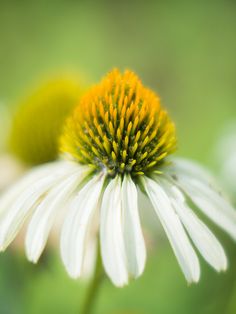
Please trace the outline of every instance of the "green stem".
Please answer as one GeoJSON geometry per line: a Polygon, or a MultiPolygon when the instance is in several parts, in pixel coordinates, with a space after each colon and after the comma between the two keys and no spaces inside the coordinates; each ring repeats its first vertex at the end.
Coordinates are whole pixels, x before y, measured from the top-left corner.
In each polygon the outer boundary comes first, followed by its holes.
{"type": "Polygon", "coordinates": [[[88,290],[85,296],[84,302],[82,306],[82,311],[79,313],[84,314],[91,314],[93,310],[96,299],[97,296],[101,286],[101,284],[105,276],[103,269],[101,258],[99,250],[98,249],[96,265],[93,277],[89,285],[88,290]]]}

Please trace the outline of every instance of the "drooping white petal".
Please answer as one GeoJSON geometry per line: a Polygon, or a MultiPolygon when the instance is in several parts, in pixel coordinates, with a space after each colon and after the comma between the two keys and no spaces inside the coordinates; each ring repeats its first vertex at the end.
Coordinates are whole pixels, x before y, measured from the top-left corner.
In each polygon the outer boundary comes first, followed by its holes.
{"type": "Polygon", "coordinates": [[[100,231],[101,252],[102,256],[103,264],[107,274],[115,285],[120,287],[128,283],[128,270],[126,257],[125,253],[125,249],[123,229],[123,223],[122,210],[121,195],[122,197],[121,188],[121,180],[118,175],[116,178],[112,179],[106,188],[103,198],[101,208],[100,231]]]}
{"type": "Polygon", "coordinates": [[[98,209],[98,205],[101,194],[102,188],[104,183],[104,179],[103,175],[97,175],[86,184],[79,192],[72,202],[71,207],[62,228],[61,241],[61,254],[63,262],[70,276],[74,278],[80,277],[82,274],[86,247],[89,240],[90,234],[94,230],[91,230],[93,226],[93,219],[98,209]]]}
{"type": "Polygon", "coordinates": [[[214,178],[208,170],[201,165],[191,160],[186,159],[182,158],[175,158],[174,157],[173,162],[170,166],[170,171],[171,171],[175,172],[173,173],[179,175],[184,175],[198,179],[202,181],[206,182],[211,185],[215,185],[216,183],[214,178]]]}
{"type": "Polygon", "coordinates": [[[184,176],[178,176],[177,184],[185,191],[192,200],[198,207],[198,208],[221,228],[227,232],[235,241],[236,239],[236,212],[232,206],[217,192],[210,186],[201,181],[184,176]]]}
{"type": "MultiPolygon", "coordinates": [[[[97,234],[95,232],[93,233],[91,232],[88,236],[86,243],[84,255],[84,260],[81,272],[81,277],[85,279],[90,279],[94,272],[95,268],[96,260],[97,256],[98,244],[97,234]]],[[[98,230],[98,228],[95,229],[98,230]]]]}
{"type": "Polygon", "coordinates": [[[167,193],[172,200],[172,204],[189,234],[194,243],[202,255],[209,264],[218,271],[226,270],[227,266],[227,259],[223,248],[217,239],[214,235],[208,228],[193,212],[186,203],[184,196],[178,188],[170,184],[165,185],[167,193]]]}
{"type": "Polygon", "coordinates": [[[26,246],[26,253],[29,260],[33,262],[37,262],[46,244],[48,237],[56,216],[60,210],[66,203],[75,189],[78,185],[84,178],[87,173],[83,168],[78,170],[53,188],[36,209],[27,229],[25,244],[26,246]]]}
{"type": "Polygon", "coordinates": [[[37,167],[28,173],[24,176],[2,195],[0,201],[0,218],[2,213],[4,213],[6,209],[8,210],[10,205],[15,202],[15,200],[22,192],[26,188],[39,179],[44,177],[48,172],[48,168],[53,165],[51,164],[43,167],[37,167]]]}
{"type": "Polygon", "coordinates": [[[198,282],[200,275],[200,268],[198,259],[194,250],[177,215],[173,209],[169,198],[166,194],[162,187],[153,180],[146,177],[143,180],[144,188],[152,203],[162,225],[165,231],[176,256],[180,266],[188,282],[198,282]]]}
{"type": "Polygon", "coordinates": [[[3,206],[0,221],[0,250],[4,250],[10,243],[14,238],[17,233],[25,220],[31,212],[35,203],[56,183],[66,174],[67,174],[69,169],[72,170],[71,167],[60,163],[60,168],[58,163],[55,165],[51,164],[51,167],[48,165],[37,170],[40,171],[35,173],[31,177],[30,173],[28,178],[22,179],[21,183],[19,183],[19,188],[20,194],[17,193],[17,184],[2,201],[4,206],[9,206],[9,208],[3,206]],[[13,195],[17,195],[15,199],[11,202],[9,199],[9,194],[13,195]],[[40,178],[36,181],[34,183],[32,179],[36,179],[40,178]],[[45,177],[42,177],[42,173],[44,173],[45,177]]]}
{"type": "Polygon", "coordinates": [[[146,250],[143,236],[141,228],[140,219],[138,209],[138,204],[137,189],[135,185],[130,176],[124,176],[122,184],[122,206],[123,210],[124,230],[124,235],[125,249],[127,258],[127,262],[129,273],[135,278],[141,275],[144,269],[146,258],[146,250]]]}
{"type": "Polygon", "coordinates": [[[2,215],[7,211],[8,211],[10,206],[17,200],[18,196],[20,196],[25,189],[29,187],[40,179],[43,178],[49,174],[54,173],[58,173],[58,171],[63,172],[65,172],[71,168],[75,167],[75,164],[71,162],[59,161],[58,162],[54,162],[46,164],[42,166],[35,167],[35,168],[31,170],[26,174],[17,182],[2,195],[0,199],[0,220],[2,215]]]}

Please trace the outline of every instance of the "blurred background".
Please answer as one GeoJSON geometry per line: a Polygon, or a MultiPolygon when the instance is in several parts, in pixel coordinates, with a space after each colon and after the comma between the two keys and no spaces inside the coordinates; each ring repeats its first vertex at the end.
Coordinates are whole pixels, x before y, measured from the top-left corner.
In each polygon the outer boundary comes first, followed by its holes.
{"type": "MultiPolygon", "coordinates": [[[[145,84],[160,94],[162,102],[176,122],[179,142],[178,155],[193,158],[207,165],[219,174],[222,160],[217,162],[214,151],[223,128],[236,117],[236,4],[235,0],[195,1],[78,1],[73,0],[43,1],[0,1],[0,106],[4,111],[12,108],[42,79],[63,73],[78,75],[90,83],[96,82],[115,66],[121,69],[129,68],[137,72],[145,84]]],[[[110,282],[106,281],[98,298],[96,314],[133,314],[212,313],[231,314],[236,313],[236,245],[218,229],[212,227],[225,247],[229,260],[229,270],[224,274],[217,274],[202,261],[202,275],[199,285],[188,286],[185,281],[165,236],[154,239],[144,275],[124,289],[116,289],[110,282]]],[[[47,251],[37,267],[27,262],[22,251],[11,249],[0,255],[0,314],[77,313],[88,284],[69,279],[61,263],[58,250],[47,251]]],[[[2,122],[0,133],[4,133],[7,127],[2,122]]],[[[236,195],[233,200],[236,206],[236,195]]]]}

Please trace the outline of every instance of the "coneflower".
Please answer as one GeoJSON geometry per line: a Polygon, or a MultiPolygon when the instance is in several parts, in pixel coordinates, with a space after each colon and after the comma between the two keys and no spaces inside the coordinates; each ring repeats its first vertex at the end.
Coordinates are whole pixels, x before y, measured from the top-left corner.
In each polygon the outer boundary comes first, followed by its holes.
{"type": "MultiPolygon", "coordinates": [[[[202,167],[191,161],[170,157],[176,148],[176,140],[175,127],[165,110],[161,106],[158,96],[143,85],[135,74],[127,70],[123,74],[114,69],[100,83],[85,94],[71,116],[67,120],[60,142],[61,159],[33,169],[3,196],[0,203],[0,247],[3,251],[12,241],[28,216],[32,215],[26,234],[26,254],[30,261],[37,262],[46,244],[50,231],[57,216],[64,210],[65,215],[60,238],[61,257],[70,277],[77,278],[83,275],[85,257],[88,247],[99,238],[102,262],[107,275],[116,286],[122,286],[128,283],[130,278],[136,278],[141,275],[145,267],[146,251],[138,209],[138,193],[146,193],[165,231],[180,266],[188,282],[198,282],[200,275],[199,260],[195,251],[196,248],[207,262],[218,272],[227,269],[227,261],[223,248],[211,231],[198,217],[191,207],[189,199],[207,216],[236,240],[236,212],[215,187],[214,180],[202,167]]],[[[150,203],[146,203],[146,211],[151,210],[150,203]]]]}

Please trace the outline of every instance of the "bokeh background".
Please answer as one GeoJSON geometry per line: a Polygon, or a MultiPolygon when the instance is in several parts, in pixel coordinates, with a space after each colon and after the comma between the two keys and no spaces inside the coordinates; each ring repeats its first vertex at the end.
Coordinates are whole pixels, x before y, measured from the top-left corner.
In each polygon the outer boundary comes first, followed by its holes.
{"type": "MultiPolygon", "coordinates": [[[[178,154],[193,158],[211,167],[217,173],[219,169],[214,159],[214,146],[221,133],[222,128],[236,116],[236,4],[235,0],[195,1],[78,1],[67,0],[49,1],[4,1],[0,0],[0,104],[6,108],[13,106],[42,78],[59,73],[75,73],[84,77],[91,83],[97,82],[105,73],[114,67],[122,69],[129,68],[135,70],[145,83],[159,93],[165,106],[169,111],[177,126],[179,145],[178,154]]],[[[236,313],[236,245],[218,229],[212,227],[226,248],[230,263],[230,267],[226,274],[217,274],[202,261],[202,275],[199,285],[188,286],[181,273],[167,240],[164,236],[154,240],[144,275],[124,289],[115,289],[109,281],[105,282],[97,301],[97,314],[137,313],[142,314],[202,313],[207,314],[215,313],[230,314],[236,313]]],[[[61,263],[58,251],[48,251],[37,266],[31,265],[20,251],[10,250],[0,256],[0,314],[77,313],[88,284],[69,279],[61,263]]]]}

